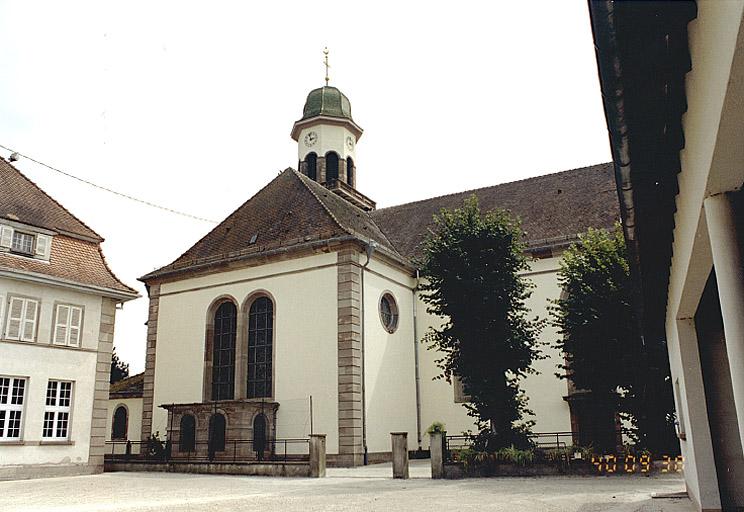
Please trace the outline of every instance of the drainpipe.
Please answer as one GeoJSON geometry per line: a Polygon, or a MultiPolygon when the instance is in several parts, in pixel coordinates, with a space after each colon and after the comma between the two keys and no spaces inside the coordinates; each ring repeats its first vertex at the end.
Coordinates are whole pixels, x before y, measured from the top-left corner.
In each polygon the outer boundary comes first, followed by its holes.
{"type": "Polygon", "coordinates": [[[422,428],[421,401],[419,361],[419,342],[417,334],[417,294],[416,294],[420,279],[419,270],[416,268],[416,281],[412,290],[413,330],[414,353],[415,361],[415,382],[416,404],[417,437],[418,449],[420,452],[422,449],[422,428]]]}
{"type": "Polygon", "coordinates": [[[364,455],[364,465],[368,465],[367,431],[366,416],[366,396],[365,373],[365,303],[364,272],[371,260],[371,258],[377,247],[377,243],[372,239],[365,245],[366,261],[361,268],[360,285],[361,289],[360,296],[360,305],[361,311],[360,315],[361,329],[361,380],[362,402],[362,436],[364,455]]]}

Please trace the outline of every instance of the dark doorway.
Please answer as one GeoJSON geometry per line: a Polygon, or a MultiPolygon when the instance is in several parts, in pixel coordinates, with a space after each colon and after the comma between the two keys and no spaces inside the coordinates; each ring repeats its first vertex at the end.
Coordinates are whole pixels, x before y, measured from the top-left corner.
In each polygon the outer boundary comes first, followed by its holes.
{"type": "Polygon", "coordinates": [[[723,510],[740,510],[744,505],[744,485],[740,482],[744,471],[744,461],[736,411],[734,407],[732,383],[715,271],[709,277],[695,316],[695,321],[709,424],[712,441],[712,445],[718,480],[719,491],[723,510]]]}
{"type": "Polygon", "coordinates": [[[196,425],[194,416],[189,414],[182,416],[180,421],[179,440],[179,451],[184,452],[191,452],[195,451],[195,443],[196,425]]]}
{"type": "Polygon", "coordinates": [[[127,439],[127,409],[123,406],[119,406],[115,411],[113,418],[112,425],[112,433],[111,438],[114,440],[123,440],[127,439]]]}
{"type": "Polygon", "coordinates": [[[213,460],[217,452],[221,452],[225,451],[226,437],[226,423],[225,418],[222,414],[218,413],[211,416],[209,422],[209,459],[213,460]]]}
{"type": "Polygon", "coordinates": [[[267,422],[266,417],[263,413],[259,413],[254,419],[253,424],[253,448],[256,453],[258,460],[263,460],[265,451],[267,446],[267,437],[266,433],[267,429],[267,422]]]}

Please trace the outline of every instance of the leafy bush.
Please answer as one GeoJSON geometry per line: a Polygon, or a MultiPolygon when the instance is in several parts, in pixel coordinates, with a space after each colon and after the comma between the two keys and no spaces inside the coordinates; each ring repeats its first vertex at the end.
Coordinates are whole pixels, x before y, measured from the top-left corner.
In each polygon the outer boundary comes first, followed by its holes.
{"type": "Polygon", "coordinates": [[[438,434],[443,434],[446,432],[444,423],[438,421],[434,421],[428,428],[425,432],[430,435],[433,434],[440,433],[438,434]]]}

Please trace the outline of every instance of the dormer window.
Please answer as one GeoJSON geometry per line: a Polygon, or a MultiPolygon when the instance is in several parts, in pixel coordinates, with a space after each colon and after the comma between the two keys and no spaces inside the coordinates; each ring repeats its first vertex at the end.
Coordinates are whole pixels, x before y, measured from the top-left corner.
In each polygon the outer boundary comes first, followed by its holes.
{"type": "Polygon", "coordinates": [[[11,249],[14,252],[30,255],[34,255],[34,236],[30,234],[17,231],[13,231],[13,235],[11,249]]]}
{"type": "Polygon", "coordinates": [[[20,230],[8,225],[0,225],[0,252],[7,251],[14,254],[49,261],[52,242],[52,236],[46,234],[30,232],[25,230],[20,230]]]}

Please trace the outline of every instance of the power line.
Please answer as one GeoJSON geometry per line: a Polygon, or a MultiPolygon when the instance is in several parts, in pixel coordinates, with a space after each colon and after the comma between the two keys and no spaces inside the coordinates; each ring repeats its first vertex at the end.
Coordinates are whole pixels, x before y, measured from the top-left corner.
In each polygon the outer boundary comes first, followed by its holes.
{"type": "Polygon", "coordinates": [[[133,201],[174,214],[208,223],[217,224],[216,221],[197,216],[160,205],[141,199],[132,196],[97,184],[54,167],[24,154],[20,153],[0,144],[0,148],[5,150],[11,152],[11,156],[16,155],[24,158],[30,161],[47,168],[55,172],[75,180],[93,187],[133,201]]]}

